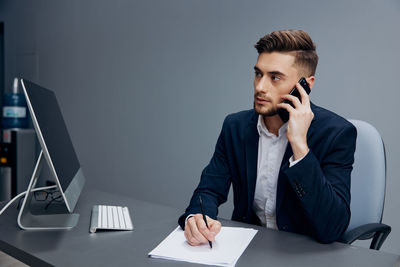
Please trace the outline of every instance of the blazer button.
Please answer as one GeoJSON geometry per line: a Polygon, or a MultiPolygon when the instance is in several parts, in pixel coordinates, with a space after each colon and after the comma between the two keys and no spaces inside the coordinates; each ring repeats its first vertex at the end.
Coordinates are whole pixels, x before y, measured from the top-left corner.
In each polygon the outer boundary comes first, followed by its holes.
{"type": "Polygon", "coordinates": [[[285,226],[282,227],[282,230],[286,230],[287,228],[286,224],[285,226]]]}

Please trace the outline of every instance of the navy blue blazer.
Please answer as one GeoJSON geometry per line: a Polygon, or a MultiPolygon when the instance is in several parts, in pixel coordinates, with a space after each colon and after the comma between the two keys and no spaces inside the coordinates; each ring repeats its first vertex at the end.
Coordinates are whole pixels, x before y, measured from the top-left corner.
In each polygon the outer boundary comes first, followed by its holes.
{"type": "MultiPolygon", "coordinates": [[[[354,156],[357,132],[355,127],[345,119],[329,111],[311,103],[311,108],[314,114],[314,118],[308,131],[307,140],[310,151],[300,162],[289,168],[289,159],[293,154],[289,142],[285,152],[280,169],[277,188],[276,211],[276,217],[278,229],[310,236],[323,243],[330,243],[340,238],[347,228],[350,220],[350,177],[354,160],[354,156]]],[[[257,174],[258,146],[259,137],[257,129],[258,114],[253,109],[229,115],[225,118],[211,161],[202,172],[200,183],[194,192],[189,205],[185,212],[178,221],[183,230],[185,219],[189,214],[201,213],[198,194],[202,196],[204,211],[210,217],[216,220],[219,206],[226,201],[230,187],[232,183],[234,208],[231,220],[260,225],[260,221],[253,211],[253,205],[257,174]]]]}

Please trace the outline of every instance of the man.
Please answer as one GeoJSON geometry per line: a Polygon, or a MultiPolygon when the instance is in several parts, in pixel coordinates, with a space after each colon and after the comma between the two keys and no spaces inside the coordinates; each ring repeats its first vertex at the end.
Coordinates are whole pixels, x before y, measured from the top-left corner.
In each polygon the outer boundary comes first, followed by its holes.
{"type": "Polygon", "coordinates": [[[186,212],[179,219],[179,223],[185,231],[185,236],[189,244],[198,245],[213,240],[220,230],[222,224],[217,220],[218,206],[226,201],[231,183],[234,195],[234,206],[232,220],[265,226],[269,228],[293,232],[310,236],[323,243],[335,242],[345,231],[350,221],[350,176],[353,164],[356,139],[356,128],[350,123],[341,117],[310,102],[309,97],[302,86],[298,82],[301,77],[305,77],[311,90],[314,85],[316,68],[318,60],[314,44],[308,34],[300,30],[274,31],[260,39],[255,46],[259,54],[255,67],[254,88],[254,109],[232,114],[226,117],[211,160],[202,173],[200,182],[192,197],[186,212]],[[279,108],[289,111],[289,121],[284,123],[277,113],[279,108]],[[204,212],[207,216],[208,228],[203,220],[199,203],[200,194],[202,199],[204,212]],[[294,86],[300,91],[301,99],[288,94],[294,86]],[[293,106],[281,101],[290,100],[293,106]]]}

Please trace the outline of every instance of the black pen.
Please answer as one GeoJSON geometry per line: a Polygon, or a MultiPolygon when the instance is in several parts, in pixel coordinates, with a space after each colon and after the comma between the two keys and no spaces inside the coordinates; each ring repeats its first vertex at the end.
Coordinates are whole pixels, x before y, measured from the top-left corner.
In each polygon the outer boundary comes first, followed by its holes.
{"type": "MultiPolygon", "coordinates": [[[[205,214],[203,209],[202,200],[201,196],[199,194],[199,198],[201,210],[203,218],[203,220],[204,220],[207,227],[208,228],[209,228],[208,225],[205,214]]],[[[210,246],[211,249],[212,247],[212,242],[210,241],[208,241],[210,246]]]]}

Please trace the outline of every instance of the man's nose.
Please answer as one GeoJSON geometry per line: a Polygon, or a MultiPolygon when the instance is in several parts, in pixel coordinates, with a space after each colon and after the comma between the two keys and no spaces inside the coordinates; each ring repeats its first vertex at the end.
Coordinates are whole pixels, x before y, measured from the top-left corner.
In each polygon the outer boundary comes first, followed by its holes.
{"type": "Polygon", "coordinates": [[[268,84],[265,78],[266,77],[262,77],[262,78],[256,81],[255,82],[255,91],[258,93],[263,93],[265,94],[268,90],[268,84]]]}

